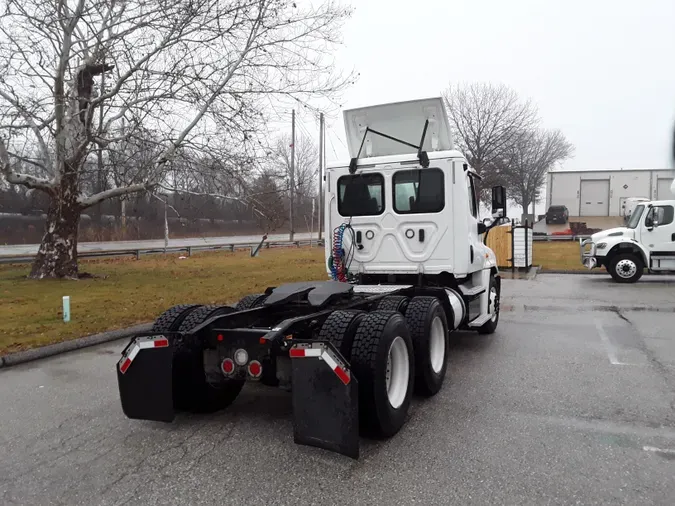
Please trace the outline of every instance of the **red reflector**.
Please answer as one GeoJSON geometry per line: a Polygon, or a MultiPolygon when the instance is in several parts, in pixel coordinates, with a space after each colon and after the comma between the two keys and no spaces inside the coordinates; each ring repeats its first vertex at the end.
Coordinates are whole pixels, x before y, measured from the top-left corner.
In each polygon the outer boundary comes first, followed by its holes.
{"type": "Polygon", "coordinates": [[[257,361],[253,361],[248,365],[248,370],[251,376],[256,377],[260,376],[262,371],[262,367],[260,363],[257,361]]]}
{"type": "Polygon", "coordinates": [[[228,359],[223,360],[222,364],[221,365],[222,371],[226,374],[230,374],[234,371],[235,365],[232,359],[226,358],[228,359]]]}
{"type": "Polygon", "coordinates": [[[338,366],[334,370],[335,373],[345,385],[349,384],[350,380],[350,378],[347,374],[342,368],[338,366]]]}
{"type": "Polygon", "coordinates": [[[217,340],[219,341],[223,341],[224,337],[222,334],[218,334],[217,336],[217,340]]]}
{"type": "Polygon", "coordinates": [[[168,341],[169,340],[165,339],[154,340],[154,347],[168,347],[169,345],[168,341]]]}
{"type": "Polygon", "coordinates": [[[292,348],[289,353],[289,354],[291,358],[296,358],[305,357],[305,350],[301,348],[292,348]]]}
{"type": "Polygon", "coordinates": [[[120,367],[120,371],[123,375],[126,372],[129,367],[131,363],[131,359],[127,358],[126,359],[122,364],[120,367]]]}
{"type": "Polygon", "coordinates": [[[261,337],[260,336],[259,343],[264,345],[267,344],[267,340],[263,337],[261,337]]]}

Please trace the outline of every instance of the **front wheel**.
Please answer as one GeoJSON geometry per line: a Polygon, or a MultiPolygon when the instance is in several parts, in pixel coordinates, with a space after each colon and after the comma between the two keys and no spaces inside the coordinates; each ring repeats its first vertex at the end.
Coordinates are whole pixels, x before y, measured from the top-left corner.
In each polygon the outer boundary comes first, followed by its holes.
{"type": "Polygon", "coordinates": [[[500,284],[494,274],[490,274],[490,278],[488,298],[488,312],[491,318],[477,330],[479,334],[491,334],[495,332],[499,321],[500,303],[500,284]]]}
{"type": "Polygon", "coordinates": [[[611,261],[608,269],[610,274],[615,281],[621,283],[635,283],[642,277],[644,269],[644,265],[641,259],[633,253],[622,253],[614,256],[611,261]]]}

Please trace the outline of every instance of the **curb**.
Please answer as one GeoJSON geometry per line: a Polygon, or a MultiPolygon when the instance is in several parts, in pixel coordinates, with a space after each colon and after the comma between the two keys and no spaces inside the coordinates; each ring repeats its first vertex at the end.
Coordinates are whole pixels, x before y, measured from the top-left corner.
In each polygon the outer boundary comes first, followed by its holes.
{"type": "Polygon", "coordinates": [[[542,274],[564,274],[585,275],[603,275],[608,276],[609,274],[605,271],[575,271],[573,270],[547,269],[545,270],[540,270],[539,273],[542,274]]]}
{"type": "Polygon", "coordinates": [[[122,329],[109,331],[80,338],[44,346],[37,348],[8,354],[0,357],[0,369],[72,351],[132,336],[136,333],[151,331],[152,323],[145,323],[122,329]]]}

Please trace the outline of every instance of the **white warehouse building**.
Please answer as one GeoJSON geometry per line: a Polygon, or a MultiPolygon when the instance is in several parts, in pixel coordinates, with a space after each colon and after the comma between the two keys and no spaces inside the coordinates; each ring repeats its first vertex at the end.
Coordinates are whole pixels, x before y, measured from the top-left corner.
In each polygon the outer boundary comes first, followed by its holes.
{"type": "Polygon", "coordinates": [[[567,207],[570,216],[576,217],[609,216],[621,216],[624,200],[631,197],[641,197],[653,200],[673,199],[675,197],[669,190],[675,176],[675,169],[627,169],[587,170],[562,170],[550,171],[547,176],[546,193],[546,210],[552,205],[563,205],[567,207]]]}

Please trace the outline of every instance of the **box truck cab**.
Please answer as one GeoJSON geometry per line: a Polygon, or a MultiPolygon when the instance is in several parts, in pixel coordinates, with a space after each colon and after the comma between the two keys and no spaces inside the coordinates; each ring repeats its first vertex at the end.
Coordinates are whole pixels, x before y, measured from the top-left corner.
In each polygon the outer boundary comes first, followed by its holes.
{"type": "Polygon", "coordinates": [[[674,199],[642,202],[638,203],[625,226],[596,233],[581,243],[581,261],[589,269],[604,266],[616,282],[629,283],[638,281],[646,269],[653,274],[675,273],[675,181],[672,182],[671,189],[674,199]]]}

